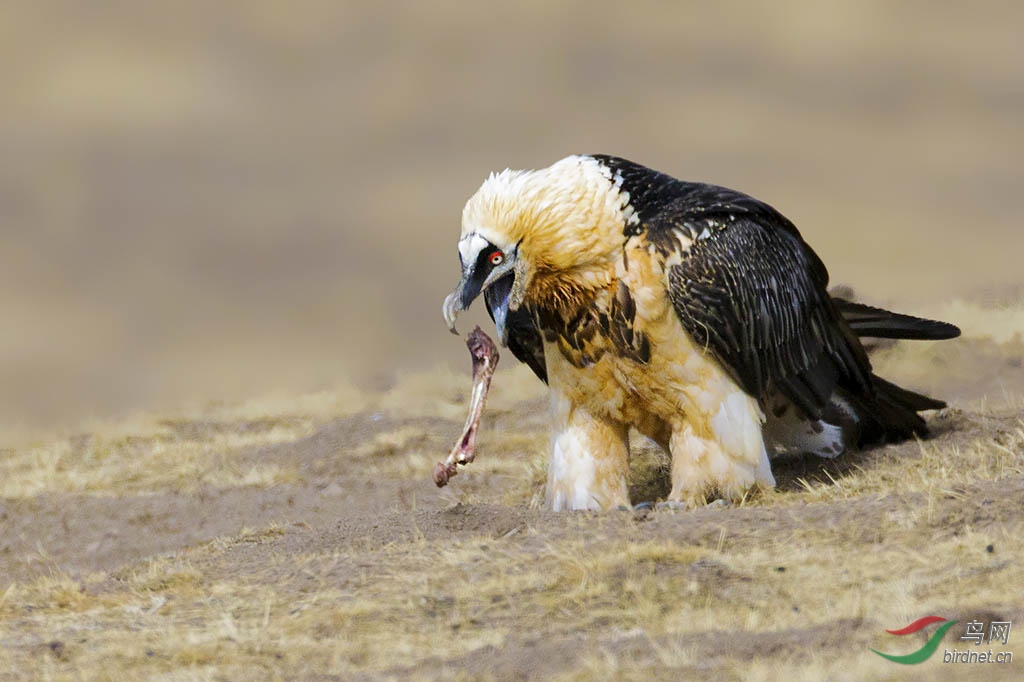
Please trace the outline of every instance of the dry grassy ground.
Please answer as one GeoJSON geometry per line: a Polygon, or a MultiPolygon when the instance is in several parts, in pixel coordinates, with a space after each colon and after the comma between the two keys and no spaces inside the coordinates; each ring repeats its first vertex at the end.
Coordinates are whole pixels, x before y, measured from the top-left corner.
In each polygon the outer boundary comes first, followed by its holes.
{"type": "MultiPolygon", "coordinates": [[[[1024,623],[1024,567],[1019,546],[1024,530],[1024,376],[1018,309],[998,311],[959,306],[933,311],[969,325],[967,337],[953,342],[899,346],[880,352],[875,362],[883,373],[950,399],[952,407],[932,416],[934,438],[854,454],[832,462],[801,458],[775,465],[780,488],[735,507],[679,512],[548,513],[540,509],[546,439],[543,397],[536,382],[522,370],[499,372],[481,435],[480,456],[442,491],[432,486],[431,471],[461,427],[469,376],[442,373],[410,375],[386,395],[327,393],[95,425],[80,435],[7,450],[0,459],[0,679],[102,680],[309,679],[510,680],[669,679],[792,680],[963,679],[1019,679],[1023,660],[1007,665],[943,665],[937,656],[917,667],[896,666],[868,650],[909,652],[924,642],[924,635],[900,639],[883,633],[925,615],[1024,623]]],[[[663,495],[664,460],[638,442],[632,485],[635,500],[663,495]]],[[[1007,650],[1021,652],[1021,635],[1012,632],[1007,650]]]]}

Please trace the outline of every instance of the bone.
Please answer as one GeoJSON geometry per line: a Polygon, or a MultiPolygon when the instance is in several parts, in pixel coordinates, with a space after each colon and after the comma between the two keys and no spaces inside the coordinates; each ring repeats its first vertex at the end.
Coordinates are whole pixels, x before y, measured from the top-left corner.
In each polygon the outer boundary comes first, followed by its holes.
{"type": "Polygon", "coordinates": [[[481,416],[483,412],[492,377],[499,359],[499,354],[493,340],[477,326],[467,337],[466,344],[471,354],[473,373],[473,384],[469,412],[462,433],[446,459],[436,465],[433,476],[435,484],[439,487],[444,487],[452,477],[458,473],[458,465],[465,465],[473,461],[475,456],[475,442],[481,416]]]}

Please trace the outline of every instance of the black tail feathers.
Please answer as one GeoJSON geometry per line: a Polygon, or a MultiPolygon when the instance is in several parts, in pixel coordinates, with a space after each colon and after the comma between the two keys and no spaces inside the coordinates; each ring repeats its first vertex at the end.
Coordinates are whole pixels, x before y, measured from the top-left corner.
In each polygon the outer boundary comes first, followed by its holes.
{"type": "MultiPolygon", "coordinates": [[[[873,396],[846,396],[851,402],[859,422],[858,446],[862,446],[926,436],[928,432],[926,422],[917,412],[944,408],[947,403],[898,386],[872,373],[873,396]]],[[[959,327],[948,323],[905,315],[858,303],[843,298],[833,297],[833,302],[850,329],[861,339],[868,338],[922,340],[940,340],[956,338],[961,334],[959,327]]]]}
{"type": "Polygon", "coordinates": [[[949,323],[911,316],[893,312],[840,298],[832,298],[833,302],[843,318],[854,332],[860,337],[917,340],[940,340],[956,338],[962,333],[959,328],[949,323]]]}

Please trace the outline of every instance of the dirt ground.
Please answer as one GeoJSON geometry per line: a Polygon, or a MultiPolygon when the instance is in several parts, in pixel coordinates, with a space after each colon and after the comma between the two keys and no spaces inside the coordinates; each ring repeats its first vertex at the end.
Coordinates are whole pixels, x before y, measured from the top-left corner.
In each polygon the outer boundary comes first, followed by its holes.
{"type": "MultiPolygon", "coordinates": [[[[924,387],[952,405],[930,417],[933,438],[856,453],[828,462],[808,456],[775,463],[778,488],[733,507],[675,511],[554,514],[541,509],[546,439],[545,403],[538,384],[523,369],[499,371],[481,434],[480,456],[440,491],[430,477],[460,428],[470,377],[446,372],[410,375],[387,394],[320,394],[96,425],[92,432],[3,452],[0,508],[0,679],[249,679],[488,680],[683,679],[700,676],[731,680],[961,679],[968,666],[973,679],[1018,679],[1020,663],[943,665],[940,653],[917,667],[890,663],[869,650],[906,654],[923,644],[927,632],[899,639],[884,632],[933,613],[949,619],[1022,622],[1024,573],[1019,541],[1024,533],[1024,350],[1019,335],[1003,342],[969,337],[950,342],[899,346],[877,352],[875,366],[892,378],[931,377],[924,387]]],[[[638,439],[630,484],[634,501],[664,496],[665,458],[638,439]]],[[[1012,632],[1006,651],[1020,650],[1012,632]]],[[[950,633],[942,646],[961,645],[950,633]]]]}

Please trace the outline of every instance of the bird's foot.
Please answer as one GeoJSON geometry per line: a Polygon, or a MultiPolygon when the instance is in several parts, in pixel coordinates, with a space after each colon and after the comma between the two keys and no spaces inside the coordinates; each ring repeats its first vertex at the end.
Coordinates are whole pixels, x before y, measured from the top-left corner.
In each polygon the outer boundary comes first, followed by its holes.
{"type": "MultiPolygon", "coordinates": [[[[718,498],[706,502],[700,501],[694,501],[666,500],[657,503],[652,507],[658,511],[669,511],[690,510],[701,507],[716,508],[728,508],[734,506],[733,501],[722,498],[718,498]]],[[[643,503],[649,505],[651,503],[643,503]]]]}

